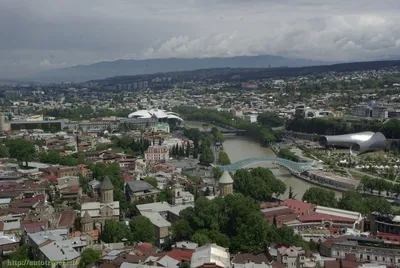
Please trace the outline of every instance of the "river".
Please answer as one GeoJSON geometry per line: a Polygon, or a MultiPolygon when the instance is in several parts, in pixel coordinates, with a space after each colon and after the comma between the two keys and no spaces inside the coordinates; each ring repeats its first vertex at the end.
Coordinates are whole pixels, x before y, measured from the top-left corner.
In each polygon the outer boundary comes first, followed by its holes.
{"type": "MultiPolygon", "coordinates": [[[[249,158],[258,157],[276,157],[275,153],[270,149],[265,147],[261,147],[259,143],[255,142],[248,138],[243,136],[226,136],[223,145],[224,150],[228,155],[232,163],[249,158]]],[[[276,177],[285,183],[287,187],[287,190],[285,194],[280,197],[284,199],[288,198],[289,189],[290,185],[293,189],[293,192],[296,194],[295,199],[301,199],[306,190],[311,187],[315,186],[301,180],[291,175],[290,172],[283,168],[272,164],[266,163],[262,165],[258,164],[253,167],[260,166],[270,168],[276,177]]],[[[190,121],[187,125],[188,127],[197,128],[201,128],[203,123],[190,121]]],[[[335,196],[340,197],[341,195],[338,191],[335,196]]]]}

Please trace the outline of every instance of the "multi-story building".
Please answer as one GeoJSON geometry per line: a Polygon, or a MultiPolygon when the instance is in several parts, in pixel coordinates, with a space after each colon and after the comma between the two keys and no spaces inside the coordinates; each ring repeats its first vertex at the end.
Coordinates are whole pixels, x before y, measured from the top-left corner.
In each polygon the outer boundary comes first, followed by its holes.
{"type": "Polygon", "coordinates": [[[400,247],[397,242],[390,241],[372,238],[360,237],[348,237],[346,241],[338,242],[334,242],[331,247],[331,257],[339,259],[344,259],[347,254],[351,254],[355,255],[356,260],[362,262],[362,261],[373,262],[381,264],[394,265],[400,265],[400,247]]]}
{"type": "Polygon", "coordinates": [[[293,247],[285,248],[287,247],[282,247],[278,248],[277,253],[277,262],[281,264],[283,264],[288,268],[292,268],[303,267],[303,266],[305,262],[305,251],[303,248],[299,247],[291,246],[293,247]]]}
{"type": "Polygon", "coordinates": [[[38,121],[28,121],[25,120],[21,121],[11,121],[10,124],[10,129],[13,131],[26,130],[41,129],[45,131],[58,131],[62,130],[66,127],[67,121],[68,120],[58,120],[38,121]]]}
{"type": "Polygon", "coordinates": [[[151,200],[156,201],[159,190],[155,189],[153,186],[145,181],[137,180],[130,180],[132,181],[127,181],[125,185],[125,190],[126,194],[130,201],[135,202],[135,201],[146,200],[151,200]]]}
{"type": "Polygon", "coordinates": [[[400,216],[389,215],[377,213],[373,213],[370,217],[370,229],[371,233],[375,235],[380,232],[393,234],[396,235],[400,235],[400,216]]]}
{"type": "Polygon", "coordinates": [[[165,163],[169,158],[169,150],[168,146],[166,146],[160,145],[162,146],[156,145],[152,145],[154,146],[150,146],[145,153],[145,159],[147,163],[156,164],[161,163],[165,163]]]}
{"type": "Polygon", "coordinates": [[[54,176],[58,178],[65,177],[73,176],[77,176],[82,175],[82,171],[80,167],[74,166],[75,167],[65,166],[53,166],[55,167],[40,168],[39,171],[43,172],[44,176],[54,176]]]}
{"type": "Polygon", "coordinates": [[[80,259],[80,254],[87,245],[86,237],[79,237],[71,239],[68,239],[68,229],[54,229],[56,230],[43,231],[32,233],[28,233],[28,237],[27,242],[30,246],[35,260],[52,262],[52,265],[46,265],[43,267],[60,267],[58,263],[60,262],[64,262],[62,267],[70,268],[78,266],[80,259]]]}

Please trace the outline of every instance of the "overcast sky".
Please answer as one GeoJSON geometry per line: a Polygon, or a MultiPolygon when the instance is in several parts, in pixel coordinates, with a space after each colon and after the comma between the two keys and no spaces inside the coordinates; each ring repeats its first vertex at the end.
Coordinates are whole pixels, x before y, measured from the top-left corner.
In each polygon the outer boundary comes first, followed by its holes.
{"type": "Polygon", "coordinates": [[[21,76],[48,69],[81,64],[88,64],[104,60],[182,57],[202,57],[252,55],[268,54],[297,58],[334,61],[345,61],[375,59],[400,54],[400,0],[125,0],[0,0],[0,78],[21,76]]]}

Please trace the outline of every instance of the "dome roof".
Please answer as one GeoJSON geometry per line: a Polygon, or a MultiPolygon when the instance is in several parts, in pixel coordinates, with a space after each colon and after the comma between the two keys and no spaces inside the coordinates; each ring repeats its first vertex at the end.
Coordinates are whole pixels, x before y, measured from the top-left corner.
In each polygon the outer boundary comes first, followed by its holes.
{"type": "Polygon", "coordinates": [[[105,177],[101,183],[100,186],[100,190],[112,190],[114,188],[109,178],[109,176],[105,176],[105,177]]]}
{"type": "Polygon", "coordinates": [[[166,118],[169,119],[176,119],[180,121],[183,121],[183,119],[179,117],[180,116],[176,113],[163,110],[159,109],[153,109],[149,110],[139,110],[129,114],[128,117],[129,118],[150,118],[153,116],[154,116],[160,119],[166,118]]]}
{"type": "Polygon", "coordinates": [[[232,184],[234,182],[231,176],[227,170],[225,170],[219,180],[219,183],[226,184],[232,184]]]}
{"type": "Polygon", "coordinates": [[[149,111],[145,110],[139,110],[137,111],[136,111],[128,115],[129,118],[136,117],[140,117],[140,118],[144,117],[148,118],[146,117],[151,117],[151,113],[150,115],[149,111]]]}

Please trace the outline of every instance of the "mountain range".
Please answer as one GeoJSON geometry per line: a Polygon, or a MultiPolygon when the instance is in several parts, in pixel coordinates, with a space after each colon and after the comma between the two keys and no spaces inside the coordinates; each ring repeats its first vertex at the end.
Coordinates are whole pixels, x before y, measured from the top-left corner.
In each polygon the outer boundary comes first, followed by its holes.
{"type": "Polygon", "coordinates": [[[253,68],[286,67],[298,67],[332,64],[328,62],[316,61],[304,59],[292,59],[279,56],[264,55],[262,56],[244,56],[224,58],[189,58],[185,59],[179,58],[136,60],[125,60],[105,61],[87,65],[81,65],[45,71],[26,78],[26,80],[41,82],[82,82],[90,80],[104,79],[108,77],[133,75],[152,74],[157,73],[189,71],[198,69],[219,68],[253,68]]]}

